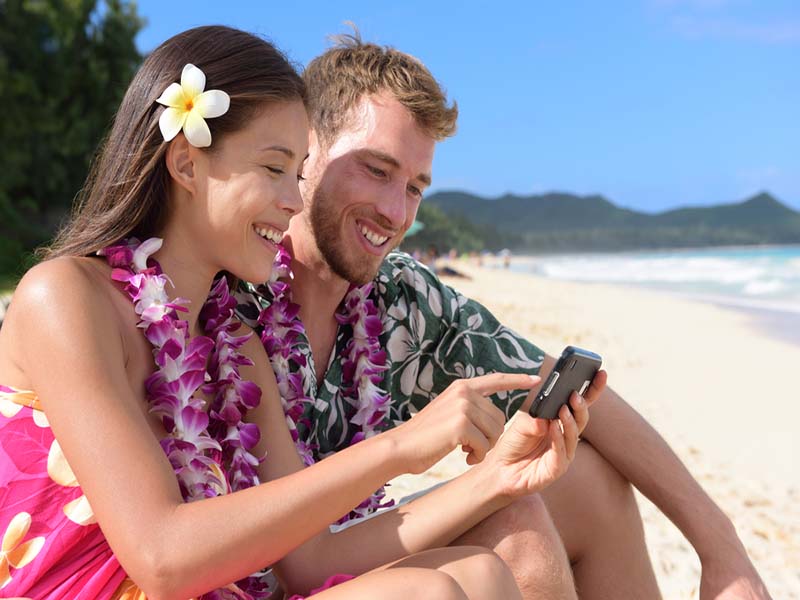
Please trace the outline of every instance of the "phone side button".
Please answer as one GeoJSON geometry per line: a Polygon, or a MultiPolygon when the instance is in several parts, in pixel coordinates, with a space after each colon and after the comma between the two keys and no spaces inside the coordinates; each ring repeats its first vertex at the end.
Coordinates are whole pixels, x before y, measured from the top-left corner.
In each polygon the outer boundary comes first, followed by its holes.
{"type": "Polygon", "coordinates": [[[543,394],[546,398],[552,390],[560,375],[558,371],[554,371],[551,375],[545,390],[544,390],[543,394]]]}

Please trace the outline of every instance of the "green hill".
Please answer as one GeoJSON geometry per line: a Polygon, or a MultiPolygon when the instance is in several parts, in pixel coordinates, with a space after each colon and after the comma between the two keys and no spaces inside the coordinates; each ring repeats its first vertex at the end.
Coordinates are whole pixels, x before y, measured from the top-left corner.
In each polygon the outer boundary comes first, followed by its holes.
{"type": "Polygon", "coordinates": [[[507,233],[500,234],[496,228],[487,224],[477,224],[460,215],[447,214],[439,207],[426,201],[420,205],[417,217],[425,226],[420,232],[406,238],[402,245],[403,250],[410,251],[417,249],[423,251],[434,246],[438,252],[444,253],[455,247],[461,252],[468,252],[485,250],[496,251],[511,245],[520,246],[524,243],[521,235],[507,233]]]}
{"type": "Polygon", "coordinates": [[[501,238],[491,245],[498,247],[508,246],[520,250],[538,251],[646,249],[719,245],[779,244],[800,243],[800,213],[789,208],[767,193],[761,193],[742,202],[706,207],[687,207],[654,214],[650,214],[619,207],[600,195],[584,196],[562,193],[527,196],[506,195],[495,199],[487,199],[464,192],[448,191],[430,195],[422,205],[435,205],[448,216],[472,223],[479,227],[492,227],[501,238]]]}

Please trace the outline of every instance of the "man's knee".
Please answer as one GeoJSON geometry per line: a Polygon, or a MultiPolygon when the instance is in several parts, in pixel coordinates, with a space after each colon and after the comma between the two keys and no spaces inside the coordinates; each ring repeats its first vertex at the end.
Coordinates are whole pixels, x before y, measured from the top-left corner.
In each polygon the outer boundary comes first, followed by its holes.
{"type": "Polygon", "coordinates": [[[516,580],[523,592],[536,589],[542,591],[551,589],[553,597],[562,597],[573,588],[573,580],[568,558],[561,539],[543,500],[538,494],[520,498],[507,507],[496,513],[485,523],[491,527],[493,535],[493,549],[510,567],[516,580]]]}
{"type": "Polygon", "coordinates": [[[592,548],[599,549],[612,540],[619,541],[620,535],[638,535],[643,527],[631,483],[623,476],[588,443],[583,442],[579,445],[576,458],[565,475],[542,492],[542,496],[564,542],[571,561],[576,563],[592,548]]]}
{"type": "Polygon", "coordinates": [[[580,449],[580,465],[577,457],[573,466],[576,466],[575,479],[571,492],[584,499],[583,504],[593,513],[595,524],[600,528],[616,527],[623,523],[640,520],[632,484],[589,444],[583,443],[580,449]]]}
{"type": "Polygon", "coordinates": [[[545,503],[539,494],[521,497],[494,515],[497,525],[498,533],[504,536],[504,540],[511,537],[529,537],[543,541],[552,539],[558,546],[558,535],[545,503]]]}
{"type": "Polygon", "coordinates": [[[488,547],[492,547],[505,541],[511,537],[518,537],[522,535],[533,534],[540,539],[548,538],[557,535],[552,519],[544,502],[538,494],[517,498],[513,503],[491,515],[491,516],[474,529],[478,530],[485,529],[485,537],[490,538],[491,544],[481,544],[488,547]]]}

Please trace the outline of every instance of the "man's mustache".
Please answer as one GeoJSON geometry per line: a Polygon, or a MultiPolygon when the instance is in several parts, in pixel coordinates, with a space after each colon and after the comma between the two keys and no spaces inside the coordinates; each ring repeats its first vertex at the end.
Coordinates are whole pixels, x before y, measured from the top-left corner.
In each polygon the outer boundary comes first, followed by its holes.
{"type": "Polygon", "coordinates": [[[355,215],[356,219],[362,218],[370,220],[375,223],[387,232],[390,232],[389,237],[393,237],[402,231],[402,228],[399,228],[384,216],[377,213],[370,214],[355,215]]]}

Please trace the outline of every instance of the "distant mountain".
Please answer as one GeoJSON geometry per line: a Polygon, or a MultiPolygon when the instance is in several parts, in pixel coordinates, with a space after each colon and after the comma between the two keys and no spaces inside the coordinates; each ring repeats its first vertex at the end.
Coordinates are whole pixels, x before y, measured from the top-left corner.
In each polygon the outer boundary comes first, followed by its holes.
{"type": "Polygon", "coordinates": [[[706,207],[687,207],[654,214],[650,214],[619,207],[601,195],[581,196],[565,193],[525,196],[507,195],[494,199],[488,199],[463,192],[445,191],[427,197],[424,203],[436,206],[448,215],[466,220],[478,226],[492,226],[501,237],[509,236],[508,246],[518,249],[539,251],[640,249],[720,245],[779,244],[800,243],[800,213],[786,206],[765,191],[742,202],[706,207]]]}
{"type": "Polygon", "coordinates": [[[769,226],[777,224],[785,220],[800,217],[799,213],[784,205],[768,193],[761,193],[740,203],[703,207],[682,208],[669,211],[656,215],[658,224],[676,226],[704,224],[710,226],[750,226],[758,224],[769,226]]]}

